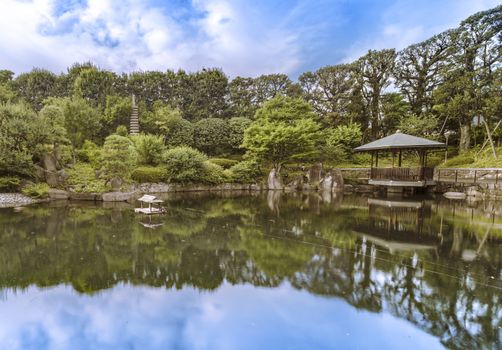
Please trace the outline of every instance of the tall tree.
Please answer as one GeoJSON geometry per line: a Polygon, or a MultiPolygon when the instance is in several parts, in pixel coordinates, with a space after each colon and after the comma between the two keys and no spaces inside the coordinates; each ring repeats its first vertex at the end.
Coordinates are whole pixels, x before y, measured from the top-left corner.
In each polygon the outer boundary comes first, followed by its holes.
{"type": "Polygon", "coordinates": [[[381,97],[384,91],[391,83],[391,75],[394,68],[395,58],[396,54],[394,49],[388,49],[379,51],[371,50],[357,61],[358,78],[362,88],[362,94],[367,105],[370,118],[371,128],[371,135],[372,139],[378,138],[380,131],[381,97]]]}
{"type": "Polygon", "coordinates": [[[408,47],[398,53],[394,73],[396,80],[396,84],[409,102],[412,112],[417,116],[430,112],[432,105],[432,92],[439,84],[441,80],[440,70],[446,63],[446,59],[452,50],[451,41],[451,33],[447,31],[433,37],[423,42],[408,47]]]}
{"type": "Polygon", "coordinates": [[[248,156],[271,162],[278,172],[285,162],[312,156],[316,151],[316,143],[320,135],[319,134],[320,125],[315,121],[316,116],[310,105],[302,100],[283,96],[278,96],[273,99],[265,103],[256,113],[256,118],[244,134],[243,146],[247,151],[248,156]]]}
{"type": "Polygon", "coordinates": [[[354,65],[350,64],[341,64],[343,65],[327,66],[322,68],[314,72],[306,72],[299,77],[299,81],[303,91],[305,99],[310,102],[316,111],[327,125],[334,125],[339,124],[344,120],[350,123],[349,117],[351,116],[350,109],[351,98],[352,92],[355,86],[354,73],[354,65]]]}
{"type": "Polygon", "coordinates": [[[460,151],[469,149],[471,145],[471,131],[474,118],[482,115],[482,99],[484,87],[493,79],[493,72],[496,67],[501,64],[502,50],[502,5],[493,9],[475,14],[462,22],[459,28],[452,33],[453,47],[453,52],[449,57],[448,64],[442,72],[444,82],[436,94],[436,110],[447,118],[454,118],[460,126],[460,151]]]}
{"type": "Polygon", "coordinates": [[[49,97],[56,95],[57,87],[57,76],[53,73],[47,70],[41,69],[33,69],[31,72],[19,74],[14,81],[14,86],[18,96],[30,104],[33,109],[37,111],[43,107],[43,101],[49,97]]]}

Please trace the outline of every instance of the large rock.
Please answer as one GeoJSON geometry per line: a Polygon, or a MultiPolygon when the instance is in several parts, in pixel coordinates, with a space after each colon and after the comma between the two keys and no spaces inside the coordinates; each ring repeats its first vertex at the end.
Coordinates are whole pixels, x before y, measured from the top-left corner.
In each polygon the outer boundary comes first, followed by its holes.
{"type": "Polygon", "coordinates": [[[34,167],[34,175],[37,180],[41,181],[45,181],[46,175],[45,176],[46,172],[45,169],[40,166],[35,164],[34,167]]]}
{"type": "Polygon", "coordinates": [[[85,201],[101,201],[102,199],[102,195],[98,193],[83,193],[69,191],[70,199],[70,200],[85,201]]]}
{"type": "Polygon", "coordinates": [[[69,193],[66,191],[58,189],[51,188],[48,192],[49,198],[53,200],[65,200],[69,199],[69,193]]]}
{"type": "Polygon", "coordinates": [[[134,199],[136,195],[136,192],[107,192],[109,193],[104,193],[102,196],[102,200],[105,202],[121,202],[130,201],[134,199]]]}
{"type": "Polygon", "coordinates": [[[450,199],[464,199],[466,198],[466,194],[462,192],[447,192],[443,194],[444,197],[450,199]]]}
{"type": "Polygon", "coordinates": [[[307,173],[308,184],[313,188],[319,188],[319,186],[323,176],[323,168],[322,163],[318,163],[310,167],[307,173]]]}
{"type": "Polygon", "coordinates": [[[56,158],[53,154],[49,153],[43,153],[41,159],[41,161],[43,168],[49,172],[56,172],[58,169],[58,163],[56,158]]]}
{"type": "Polygon", "coordinates": [[[121,178],[117,176],[116,176],[110,180],[110,185],[112,189],[114,192],[119,191],[121,187],[123,182],[121,178]]]}
{"type": "Polygon", "coordinates": [[[331,192],[338,191],[343,191],[344,189],[344,182],[342,174],[340,170],[338,169],[334,169],[330,171],[320,180],[319,185],[319,189],[322,191],[327,191],[331,192]]]}
{"type": "Polygon", "coordinates": [[[58,176],[57,172],[47,171],[45,174],[45,179],[47,183],[50,187],[58,187],[59,183],[58,176]]]}
{"type": "Polygon", "coordinates": [[[269,191],[270,190],[283,190],[284,186],[282,180],[278,171],[274,168],[273,167],[269,174],[267,183],[269,191]]]}
{"type": "Polygon", "coordinates": [[[288,191],[299,191],[303,190],[303,178],[302,176],[298,176],[296,177],[284,188],[288,191]]]}

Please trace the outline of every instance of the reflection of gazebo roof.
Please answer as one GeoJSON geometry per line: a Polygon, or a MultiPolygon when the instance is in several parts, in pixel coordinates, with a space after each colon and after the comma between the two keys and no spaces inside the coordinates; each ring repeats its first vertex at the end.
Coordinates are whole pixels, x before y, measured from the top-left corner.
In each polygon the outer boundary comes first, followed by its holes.
{"type": "Polygon", "coordinates": [[[420,201],[405,201],[387,200],[368,198],[368,204],[391,208],[411,208],[418,209],[422,208],[424,202],[420,201]]]}
{"type": "Polygon", "coordinates": [[[371,151],[384,150],[393,151],[411,149],[425,149],[444,148],[447,146],[443,143],[402,133],[398,131],[398,132],[383,138],[358,147],[353,150],[360,152],[371,151]]]}

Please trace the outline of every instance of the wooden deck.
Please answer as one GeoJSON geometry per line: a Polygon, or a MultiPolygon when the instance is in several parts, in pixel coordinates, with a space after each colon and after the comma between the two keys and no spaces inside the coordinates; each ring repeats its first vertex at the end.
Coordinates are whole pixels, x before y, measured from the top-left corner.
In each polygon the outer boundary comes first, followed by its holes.
{"type": "Polygon", "coordinates": [[[434,169],[430,167],[425,167],[405,168],[399,167],[401,168],[371,168],[369,176],[370,176],[368,183],[371,185],[394,187],[422,187],[431,186],[435,184],[433,179],[434,169]]]}

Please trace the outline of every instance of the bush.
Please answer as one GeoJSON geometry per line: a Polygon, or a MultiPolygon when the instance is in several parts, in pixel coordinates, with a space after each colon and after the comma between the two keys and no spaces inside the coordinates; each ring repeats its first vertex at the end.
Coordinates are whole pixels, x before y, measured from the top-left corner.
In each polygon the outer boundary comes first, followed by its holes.
{"type": "Polygon", "coordinates": [[[186,146],[179,147],[173,148],[164,152],[163,157],[163,163],[166,167],[167,180],[170,182],[178,182],[182,183],[193,182],[203,182],[205,179],[207,157],[199,151],[186,146]]]}
{"type": "Polygon", "coordinates": [[[23,188],[22,191],[23,194],[32,198],[39,199],[48,197],[48,193],[50,188],[48,184],[44,183],[33,183],[35,184],[30,184],[23,188]]]}
{"type": "Polygon", "coordinates": [[[224,183],[229,181],[229,179],[228,175],[221,166],[208,161],[208,162],[205,163],[205,168],[204,175],[201,182],[207,183],[210,184],[219,184],[224,183]]]}
{"type": "Polygon", "coordinates": [[[105,181],[97,177],[95,169],[89,164],[81,163],[77,163],[72,168],[67,170],[68,176],[66,183],[71,188],[76,192],[83,193],[102,193],[107,191],[108,189],[105,184],[105,181]]]}
{"type": "Polygon", "coordinates": [[[103,148],[103,165],[104,177],[107,179],[111,179],[117,176],[123,179],[129,179],[131,170],[136,162],[136,153],[132,141],[125,137],[117,135],[111,135],[106,138],[103,148]]]}
{"type": "Polygon", "coordinates": [[[170,127],[166,134],[166,144],[171,147],[188,146],[192,147],[194,143],[194,125],[190,122],[184,119],[180,119],[180,121],[174,125],[170,127]]]}
{"type": "Polygon", "coordinates": [[[209,161],[210,162],[214,164],[218,165],[224,168],[225,169],[227,169],[234,165],[238,163],[238,161],[232,159],[222,158],[210,158],[209,161]]]}
{"type": "Polygon", "coordinates": [[[100,148],[92,141],[86,140],[83,145],[81,149],[77,151],[77,157],[79,161],[90,163],[95,168],[99,167],[102,163],[102,152],[100,148]]]}
{"type": "Polygon", "coordinates": [[[165,149],[164,142],[162,137],[150,134],[139,134],[141,135],[136,135],[131,138],[134,144],[137,153],[138,159],[137,157],[138,164],[146,165],[150,165],[154,166],[159,165],[162,159],[162,154],[165,149]]]}
{"type": "Polygon", "coordinates": [[[116,129],[116,133],[117,135],[125,137],[128,136],[129,133],[128,128],[124,125],[119,125],[116,129]]]}
{"type": "Polygon", "coordinates": [[[227,121],[219,118],[206,118],[195,123],[194,140],[196,148],[208,154],[214,155],[223,153],[228,147],[229,128],[227,121]]]}
{"type": "Polygon", "coordinates": [[[20,179],[15,177],[0,177],[0,192],[16,192],[18,189],[20,185],[20,179]]]}
{"type": "Polygon", "coordinates": [[[131,174],[131,178],[135,181],[139,183],[156,183],[165,181],[167,176],[165,169],[161,167],[149,167],[143,166],[145,167],[139,167],[133,170],[131,174]]]}
{"type": "Polygon", "coordinates": [[[442,166],[445,167],[460,167],[465,166],[471,164],[475,162],[475,160],[474,156],[470,152],[466,152],[459,155],[455,157],[449,159],[445,162],[444,162],[442,166]]]}
{"type": "Polygon", "coordinates": [[[230,168],[228,172],[231,177],[230,180],[238,183],[255,183],[263,174],[258,163],[254,160],[246,160],[248,161],[243,161],[236,164],[230,168]]]}

